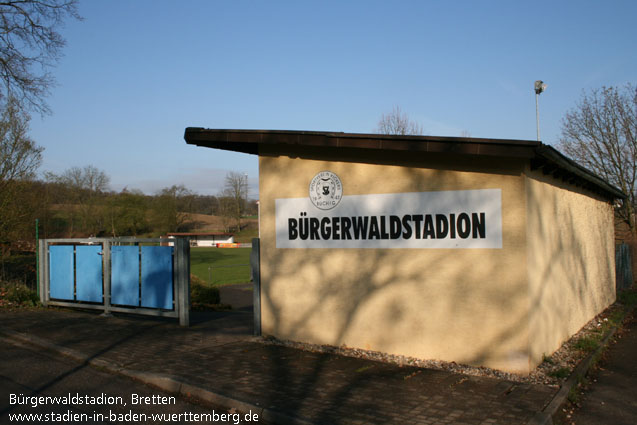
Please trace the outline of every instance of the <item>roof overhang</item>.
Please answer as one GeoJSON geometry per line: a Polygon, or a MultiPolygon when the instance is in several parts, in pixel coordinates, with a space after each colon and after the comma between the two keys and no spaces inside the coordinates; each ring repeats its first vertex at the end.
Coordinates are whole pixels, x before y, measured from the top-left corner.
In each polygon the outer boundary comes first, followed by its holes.
{"type": "Polygon", "coordinates": [[[185,128],[185,140],[189,144],[252,154],[259,154],[259,147],[263,145],[274,145],[303,146],[333,148],[347,148],[395,151],[436,152],[498,156],[528,156],[528,147],[536,146],[538,142],[532,141],[445,137],[392,135],[305,131],[273,130],[226,130],[195,128],[185,128]]]}
{"type": "Polygon", "coordinates": [[[563,155],[552,147],[537,141],[505,139],[393,135],[306,131],[210,129],[188,127],[185,131],[184,138],[188,144],[206,147],[258,155],[262,147],[267,145],[276,146],[281,153],[299,146],[318,148],[341,149],[354,149],[396,152],[440,153],[508,158],[525,158],[530,160],[532,169],[540,169],[546,174],[550,174],[571,184],[584,187],[609,199],[625,199],[626,195],[621,191],[596,175],[563,155]]]}
{"type": "Polygon", "coordinates": [[[196,233],[188,232],[170,232],[172,233],[167,233],[166,236],[171,236],[175,237],[180,236],[178,237],[192,236],[213,237],[224,236],[229,237],[227,236],[232,236],[235,234],[229,233],[218,233],[200,232],[196,233]]]}

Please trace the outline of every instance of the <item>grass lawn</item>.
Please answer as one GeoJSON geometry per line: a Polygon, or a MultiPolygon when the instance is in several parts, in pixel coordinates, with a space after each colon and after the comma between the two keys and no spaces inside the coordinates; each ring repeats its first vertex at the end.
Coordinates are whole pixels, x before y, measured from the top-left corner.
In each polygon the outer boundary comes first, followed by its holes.
{"type": "Polygon", "coordinates": [[[246,283],[250,282],[250,248],[212,248],[199,247],[195,248],[191,248],[191,273],[206,282],[215,286],[229,284],[246,283]]]}

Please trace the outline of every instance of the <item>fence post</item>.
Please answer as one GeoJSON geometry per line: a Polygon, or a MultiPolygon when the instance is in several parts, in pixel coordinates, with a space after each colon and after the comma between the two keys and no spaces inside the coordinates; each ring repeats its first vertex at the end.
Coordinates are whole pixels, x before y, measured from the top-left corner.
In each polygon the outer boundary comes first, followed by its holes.
{"type": "Polygon", "coordinates": [[[37,292],[38,298],[40,295],[40,263],[39,246],[40,248],[39,239],[39,219],[35,218],[35,222],[36,248],[37,252],[36,257],[36,278],[37,292]]]}
{"type": "Polygon", "coordinates": [[[189,326],[190,300],[190,246],[188,238],[175,238],[175,263],[176,285],[175,292],[177,295],[177,308],[179,316],[179,322],[181,326],[189,326]]]}
{"type": "Polygon", "coordinates": [[[260,238],[252,238],[252,248],[250,260],[253,284],[253,304],[254,326],[254,335],[259,337],[262,333],[261,326],[261,298],[260,294],[261,290],[260,277],[260,238]]]}
{"type": "Polygon", "coordinates": [[[38,281],[39,295],[42,305],[46,307],[48,304],[48,292],[46,282],[48,275],[48,259],[46,255],[46,240],[38,240],[38,257],[39,261],[38,268],[39,266],[38,281]]]}
{"type": "Polygon", "coordinates": [[[110,316],[111,298],[111,241],[104,241],[102,247],[103,245],[103,272],[104,280],[103,284],[104,286],[103,299],[104,307],[104,311],[103,316],[110,316]]]}

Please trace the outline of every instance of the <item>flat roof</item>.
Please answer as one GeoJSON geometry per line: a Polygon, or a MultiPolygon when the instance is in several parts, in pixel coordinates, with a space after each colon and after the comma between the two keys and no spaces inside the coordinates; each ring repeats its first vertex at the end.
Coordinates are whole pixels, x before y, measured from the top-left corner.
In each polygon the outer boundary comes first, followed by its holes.
{"type": "Polygon", "coordinates": [[[546,174],[550,174],[571,184],[584,187],[609,199],[626,199],[625,194],[592,172],[568,158],[552,147],[537,141],[526,140],[398,135],[282,130],[207,129],[195,127],[187,127],[184,138],[188,144],[206,147],[259,155],[261,146],[267,145],[276,146],[283,152],[297,146],[332,149],[355,149],[381,151],[400,151],[430,153],[440,153],[511,158],[524,158],[530,160],[532,169],[540,169],[546,174]]]}

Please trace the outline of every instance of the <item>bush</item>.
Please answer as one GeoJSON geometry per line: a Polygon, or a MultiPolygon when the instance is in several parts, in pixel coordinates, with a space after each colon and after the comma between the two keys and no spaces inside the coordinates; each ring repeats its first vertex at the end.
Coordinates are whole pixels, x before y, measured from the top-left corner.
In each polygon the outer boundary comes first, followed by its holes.
{"type": "Polygon", "coordinates": [[[14,305],[27,306],[36,306],[40,302],[36,292],[32,290],[22,283],[11,282],[9,283],[3,283],[0,287],[0,297],[1,305],[9,305],[16,306],[14,305]]]}
{"type": "Polygon", "coordinates": [[[190,290],[191,298],[191,303],[194,305],[215,305],[220,303],[220,296],[219,289],[213,286],[209,286],[202,280],[191,274],[191,286],[190,290]]]}
{"type": "Polygon", "coordinates": [[[37,283],[36,280],[36,258],[34,253],[15,253],[1,259],[0,278],[1,279],[7,282],[14,282],[18,281],[26,283],[30,287],[35,287],[37,283]]]}

